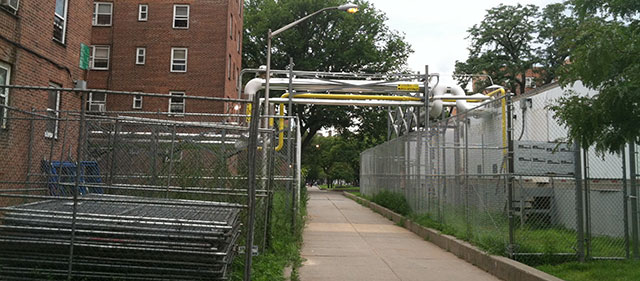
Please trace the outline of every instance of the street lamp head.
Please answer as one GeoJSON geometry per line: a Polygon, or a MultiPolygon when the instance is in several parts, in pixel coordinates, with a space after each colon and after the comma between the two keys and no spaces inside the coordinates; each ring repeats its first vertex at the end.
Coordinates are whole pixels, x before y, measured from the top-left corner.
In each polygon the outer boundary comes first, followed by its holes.
{"type": "Polygon", "coordinates": [[[348,3],[343,5],[342,5],[338,7],[338,10],[345,11],[352,14],[356,13],[358,10],[358,6],[354,4],[350,3],[348,3]]]}

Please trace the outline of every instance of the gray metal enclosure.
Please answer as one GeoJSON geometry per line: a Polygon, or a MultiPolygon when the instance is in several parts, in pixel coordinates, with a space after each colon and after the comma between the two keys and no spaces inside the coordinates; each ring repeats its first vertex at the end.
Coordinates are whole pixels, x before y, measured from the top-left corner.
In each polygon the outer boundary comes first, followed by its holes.
{"type": "Polygon", "coordinates": [[[637,203],[634,194],[636,170],[632,169],[631,161],[637,162],[636,154],[627,147],[618,154],[598,154],[593,149],[576,151],[574,146],[566,143],[566,129],[556,122],[546,106],[563,92],[559,87],[520,97],[514,101],[505,96],[466,112],[459,112],[432,122],[429,127],[396,138],[363,152],[361,156],[361,193],[372,196],[384,190],[403,194],[419,219],[429,225],[468,241],[494,254],[501,254],[530,263],[548,262],[553,259],[626,258],[639,253],[631,250],[638,245],[638,219],[631,209],[637,203]]]}
{"type": "MultiPolygon", "coordinates": [[[[296,196],[295,157],[275,148],[278,132],[272,129],[252,128],[246,115],[194,113],[173,114],[154,112],[87,112],[86,98],[93,90],[81,90],[10,86],[11,95],[28,95],[45,100],[52,95],[83,98],[77,110],[63,111],[58,108],[25,108],[21,105],[5,106],[7,128],[0,142],[4,163],[0,170],[0,279],[87,280],[225,280],[231,278],[231,263],[251,268],[251,255],[259,255],[269,247],[273,206],[281,200],[288,218],[295,219],[296,196]],[[247,257],[233,260],[239,253],[247,257]],[[245,247],[251,239],[253,247],[245,247]]],[[[201,97],[183,97],[182,103],[210,103],[212,108],[223,104],[245,104],[252,101],[201,97]]],[[[113,97],[171,99],[169,95],[94,90],[113,97]]],[[[295,126],[290,126],[283,131],[285,140],[290,139],[295,152],[296,139],[295,126]]],[[[71,98],[58,98],[64,102],[71,98]]]]}

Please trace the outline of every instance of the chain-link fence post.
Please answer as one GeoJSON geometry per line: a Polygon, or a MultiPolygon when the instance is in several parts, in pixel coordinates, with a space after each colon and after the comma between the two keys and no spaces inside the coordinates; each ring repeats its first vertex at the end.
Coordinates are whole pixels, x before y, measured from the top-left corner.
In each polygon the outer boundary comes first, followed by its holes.
{"type": "Polygon", "coordinates": [[[628,191],[627,168],[626,160],[627,160],[626,154],[626,150],[624,146],[620,153],[622,160],[622,170],[623,192],[623,216],[624,238],[625,256],[628,260],[630,257],[630,252],[629,229],[629,223],[628,191]]]}
{"type": "MultiPolygon", "coordinates": [[[[274,176],[275,164],[275,149],[270,149],[269,151],[267,167],[268,171],[267,172],[268,181],[266,186],[267,198],[263,199],[266,203],[265,218],[265,230],[263,236],[263,249],[265,250],[271,246],[270,244],[271,222],[273,204],[274,184],[273,180],[274,176]]],[[[275,142],[275,138],[276,134],[273,134],[272,141],[275,142]]]]}
{"type": "Polygon", "coordinates": [[[590,196],[591,190],[590,186],[589,153],[589,149],[585,149],[583,152],[583,162],[584,164],[583,169],[583,173],[584,197],[584,207],[585,241],[584,245],[585,251],[585,259],[587,260],[591,258],[591,243],[592,237],[591,230],[592,232],[591,217],[591,203],[590,196]]]}
{"type": "Polygon", "coordinates": [[[640,259],[640,245],[638,244],[639,240],[638,233],[639,235],[638,226],[638,205],[637,174],[636,144],[630,141],[629,146],[629,152],[630,174],[630,182],[631,194],[630,198],[631,210],[631,224],[632,228],[631,232],[632,234],[633,248],[633,259],[640,259]]]}
{"type": "Polygon", "coordinates": [[[81,163],[83,158],[83,146],[85,139],[85,123],[86,119],[85,112],[85,102],[87,93],[81,91],[80,94],[81,98],[80,107],[81,107],[80,114],[78,136],[78,140],[76,158],[76,165],[75,178],[73,192],[73,201],[71,225],[70,243],[69,250],[68,265],[67,280],[71,281],[72,279],[75,237],[76,233],[76,226],[78,202],[78,195],[80,187],[80,176],[83,172],[81,163]]]}
{"type": "Polygon", "coordinates": [[[515,228],[513,208],[514,194],[513,195],[514,169],[514,153],[513,130],[513,111],[512,94],[507,92],[506,98],[507,138],[507,179],[506,177],[507,185],[507,209],[509,230],[508,253],[511,258],[514,258],[515,236],[515,228]]]}
{"type": "MultiPolygon", "coordinates": [[[[287,177],[293,178],[294,174],[292,171],[294,163],[292,155],[292,143],[291,141],[292,137],[291,124],[293,120],[290,118],[287,135],[287,163],[289,168],[287,172],[287,177]]],[[[289,59],[289,64],[287,67],[289,71],[288,92],[289,93],[287,111],[288,115],[292,116],[293,108],[292,104],[293,94],[292,84],[294,75],[293,73],[293,69],[295,65],[292,56],[289,59]]],[[[292,191],[291,205],[292,203],[291,230],[293,234],[296,228],[297,208],[296,200],[297,196],[296,192],[298,188],[294,188],[292,184],[293,180],[288,180],[287,183],[288,189],[292,191]]],[[[281,107],[280,110],[284,110],[281,107]]]]}
{"type": "Polygon", "coordinates": [[[174,163],[174,158],[175,148],[177,129],[175,123],[172,127],[172,134],[170,146],[169,159],[169,164],[167,176],[166,189],[166,193],[165,197],[168,198],[169,196],[169,191],[170,189],[174,163]]]}
{"type": "MultiPolygon", "coordinates": [[[[26,182],[28,183],[30,182],[31,170],[33,154],[34,131],[34,121],[32,117],[29,122],[29,135],[28,150],[27,161],[26,182]]],[[[31,112],[34,113],[36,109],[32,108],[31,112]]],[[[4,91],[4,89],[0,87],[0,91],[4,91]]],[[[1,111],[0,114],[2,114],[1,111]]]]}
{"type": "Polygon", "coordinates": [[[465,204],[464,202],[465,210],[465,217],[467,234],[467,238],[471,239],[472,235],[470,209],[469,192],[470,194],[469,163],[469,132],[470,120],[467,116],[463,116],[464,126],[463,125],[464,131],[464,170],[465,192],[465,204]]]}
{"type": "Polygon", "coordinates": [[[119,119],[114,122],[113,129],[113,136],[110,136],[111,143],[110,144],[109,158],[110,158],[108,178],[107,184],[112,186],[113,182],[113,179],[115,175],[115,169],[117,161],[116,152],[116,148],[118,145],[118,141],[120,125],[119,119]]]}
{"type": "Polygon", "coordinates": [[[575,186],[576,216],[577,253],[578,261],[583,262],[585,261],[584,236],[584,216],[582,186],[583,177],[582,176],[582,166],[581,147],[579,142],[575,141],[574,146],[574,173],[576,188],[575,186]]]}
{"type": "Polygon", "coordinates": [[[248,215],[249,216],[247,226],[247,238],[245,244],[244,280],[245,281],[251,281],[251,268],[253,256],[253,226],[255,222],[256,211],[255,207],[256,203],[256,185],[257,169],[255,160],[258,149],[258,129],[260,118],[260,102],[259,96],[256,92],[254,96],[251,111],[251,116],[252,116],[249,127],[249,139],[247,147],[247,163],[249,163],[247,195],[247,207],[249,208],[248,215]]]}
{"type": "Polygon", "coordinates": [[[158,152],[159,140],[159,134],[158,130],[156,126],[152,126],[152,147],[150,150],[151,154],[151,162],[150,160],[151,168],[152,184],[157,186],[158,182],[157,161],[158,152]]]}

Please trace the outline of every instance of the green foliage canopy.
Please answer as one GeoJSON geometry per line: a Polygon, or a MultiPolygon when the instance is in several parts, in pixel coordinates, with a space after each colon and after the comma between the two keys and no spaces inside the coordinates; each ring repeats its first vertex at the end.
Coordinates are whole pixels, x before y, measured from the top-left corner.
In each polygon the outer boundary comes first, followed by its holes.
{"type": "MultiPolygon", "coordinates": [[[[535,50],[533,43],[536,30],[536,24],[534,20],[539,14],[538,7],[534,5],[523,6],[519,4],[515,6],[501,5],[488,10],[482,22],[471,27],[468,31],[471,42],[468,59],[464,62],[456,61],[455,73],[480,74],[487,74],[492,77],[494,83],[504,85],[513,92],[524,92],[525,86],[525,73],[536,63],[535,50]]],[[[481,79],[476,86],[482,88],[489,86],[489,80],[481,79]]],[[[468,79],[459,81],[462,85],[468,83],[468,79]]]]}
{"type": "Polygon", "coordinates": [[[569,128],[571,140],[577,140],[584,148],[594,145],[599,152],[619,152],[627,142],[638,141],[640,134],[640,7],[639,1],[625,0],[599,0],[595,1],[573,0],[573,4],[579,25],[574,34],[568,41],[570,50],[571,62],[563,67],[563,73],[560,80],[565,85],[581,80],[585,86],[598,90],[600,93],[590,98],[574,94],[561,98],[552,109],[556,112],[555,117],[569,128]]]}

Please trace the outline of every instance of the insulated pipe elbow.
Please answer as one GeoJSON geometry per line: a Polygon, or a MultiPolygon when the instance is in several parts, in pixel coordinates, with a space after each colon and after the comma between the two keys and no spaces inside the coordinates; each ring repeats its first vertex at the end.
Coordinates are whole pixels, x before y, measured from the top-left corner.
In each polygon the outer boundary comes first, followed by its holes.
{"type": "Polygon", "coordinates": [[[265,83],[265,80],[260,78],[255,78],[251,80],[245,85],[244,92],[247,96],[248,94],[248,99],[251,100],[256,93],[263,88],[263,84],[265,83]]]}

